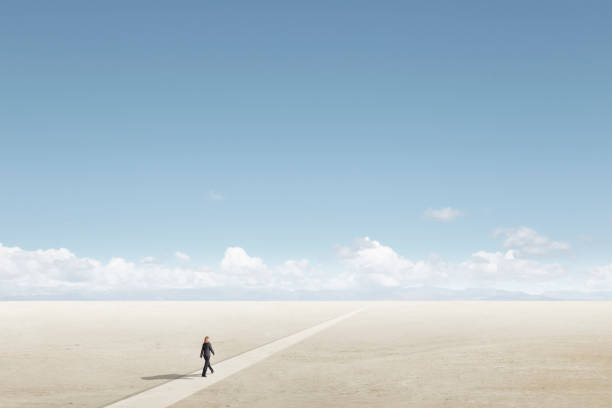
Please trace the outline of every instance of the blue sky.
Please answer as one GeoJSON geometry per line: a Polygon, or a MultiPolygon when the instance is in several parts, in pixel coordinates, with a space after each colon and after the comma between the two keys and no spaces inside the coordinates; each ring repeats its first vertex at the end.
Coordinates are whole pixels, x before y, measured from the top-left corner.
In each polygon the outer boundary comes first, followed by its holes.
{"type": "Polygon", "coordinates": [[[189,254],[190,263],[216,268],[228,247],[240,248],[271,265],[304,258],[321,269],[350,273],[356,265],[339,261],[338,250],[368,236],[414,263],[435,253],[456,266],[478,251],[507,251],[497,230],[527,227],[541,237],[569,244],[571,249],[538,255],[537,263],[561,263],[567,274],[576,275],[611,264],[612,88],[612,6],[606,2],[448,2],[139,2],[8,2],[0,5],[0,116],[2,193],[0,197],[0,243],[28,251],[66,248],[78,257],[106,262],[115,256],[135,262],[149,256],[166,265],[176,264],[175,250],[189,254]],[[447,223],[425,215],[448,206],[462,213],[447,223]]]}

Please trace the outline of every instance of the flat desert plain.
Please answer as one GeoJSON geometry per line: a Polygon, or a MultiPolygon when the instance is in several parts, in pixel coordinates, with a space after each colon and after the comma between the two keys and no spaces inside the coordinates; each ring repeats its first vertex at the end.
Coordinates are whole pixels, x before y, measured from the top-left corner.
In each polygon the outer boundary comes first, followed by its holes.
{"type": "MultiPolygon", "coordinates": [[[[1,302],[0,307],[0,407],[100,407],[200,369],[199,349],[204,335],[210,335],[216,352],[212,364],[363,307],[361,312],[175,403],[172,408],[211,407],[280,407],[309,406],[424,407],[612,407],[612,302],[1,302]]],[[[208,381],[192,377],[189,381],[208,381]]]]}

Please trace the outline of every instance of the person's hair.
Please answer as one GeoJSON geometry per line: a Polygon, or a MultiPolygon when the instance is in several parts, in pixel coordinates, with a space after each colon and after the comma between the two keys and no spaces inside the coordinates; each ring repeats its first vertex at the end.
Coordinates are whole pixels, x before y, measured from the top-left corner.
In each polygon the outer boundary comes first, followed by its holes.
{"type": "Polygon", "coordinates": [[[209,342],[209,336],[206,336],[204,340],[204,344],[205,343],[209,342]]]}

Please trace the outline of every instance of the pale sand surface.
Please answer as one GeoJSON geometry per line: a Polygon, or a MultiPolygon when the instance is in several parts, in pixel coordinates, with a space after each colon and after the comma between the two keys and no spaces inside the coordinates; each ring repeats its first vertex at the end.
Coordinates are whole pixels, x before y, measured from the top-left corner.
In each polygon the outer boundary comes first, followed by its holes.
{"type": "Polygon", "coordinates": [[[166,382],[175,375],[188,373],[201,368],[199,351],[204,335],[211,335],[217,354],[211,362],[219,361],[358,308],[355,303],[345,302],[0,302],[0,407],[99,407],[134,393],[166,382]]]}
{"type": "Polygon", "coordinates": [[[367,310],[269,358],[175,404],[172,408],[211,407],[354,407],[521,407],[545,408],[612,407],[612,302],[399,302],[379,303],[371,302],[367,310]]]}

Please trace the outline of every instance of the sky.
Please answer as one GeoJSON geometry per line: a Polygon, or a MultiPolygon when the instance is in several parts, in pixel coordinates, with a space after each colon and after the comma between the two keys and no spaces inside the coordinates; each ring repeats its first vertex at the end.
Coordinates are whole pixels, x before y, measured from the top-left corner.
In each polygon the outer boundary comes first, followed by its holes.
{"type": "Polygon", "coordinates": [[[39,292],[171,288],[228,288],[288,290],[352,290],[365,287],[402,288],[426,285],[451,288],[486,287],[540,293],[547,290],[612,290],[612,74],[612,4],[604,1],[467,1],[318,1],[204,2],[110,1],[2,2],[0,15],[0,294],[34,295],[39,292]]]}

